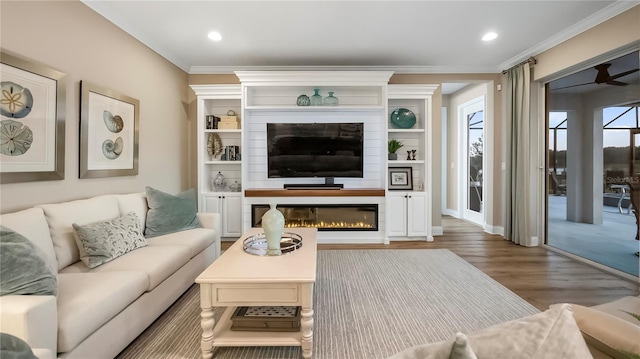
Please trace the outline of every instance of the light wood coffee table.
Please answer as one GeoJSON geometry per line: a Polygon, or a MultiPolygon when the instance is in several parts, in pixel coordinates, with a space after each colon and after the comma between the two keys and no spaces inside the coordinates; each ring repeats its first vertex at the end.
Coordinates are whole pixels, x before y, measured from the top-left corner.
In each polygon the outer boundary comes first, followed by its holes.
{"type": "Polygon", "coordinates": [[[302,236],[302,247],[295,252],[279,256],[258,256],[245,253],[242,248],[243,242],[249,236],[264,232],[259,228],[252,228],[245,233],[195,280],[200,284],[201,306],[201,324],[203,331],[201,343],[202,357],[208,359],[213,357],[213,347],[220,346],[301,346],[303,358],[311,358],[313,339],[313,292],[316,274],[317,242],[316,238],[317,228],[286,228],[285,232],[292,232],[302,236]],[[297,332],[231,331],[231,316],[236,306],[301,306],[301,329],[297,332]],[[213,309],[217,306],[227,307],[220,321],[216,325],[213,309]]]}

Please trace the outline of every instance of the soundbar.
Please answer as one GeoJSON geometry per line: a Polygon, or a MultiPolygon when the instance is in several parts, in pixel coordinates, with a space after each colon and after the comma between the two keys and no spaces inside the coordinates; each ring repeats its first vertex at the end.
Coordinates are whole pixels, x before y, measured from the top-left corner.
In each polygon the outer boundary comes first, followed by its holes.
{"type": "Polygon", "coordinates": [[[342,184],[284,184],[284,189],[289,189],[293,190],[298,189],[341,189],[345,186],[342,184]]]}

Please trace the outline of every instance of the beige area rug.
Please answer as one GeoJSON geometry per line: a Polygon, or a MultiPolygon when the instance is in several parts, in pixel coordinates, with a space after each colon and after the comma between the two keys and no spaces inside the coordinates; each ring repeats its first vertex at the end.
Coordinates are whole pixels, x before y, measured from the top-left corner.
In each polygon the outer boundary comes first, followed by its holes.
{"type": "MultiPolygon", "coordinates": [[[[317,279],[314,298],[315,304],[313,357],[317,359],[363,359],[384,358],[412,346],[448,339],[458,331],[468,333],[503,322],[539,312],[536,308],[458,256],[446,249],[384,249],[380,250],[319,250],[317,279]]],[[[199,289],[195,284],[169,309],[128,347],[119,355],[118,359],[200,358],[200,326],[199,289]]],[[[242,347],[238,348],[219,348],[214,351],[214,359],[277,359],[302,358],[299,347],[242,347]]],[[[223,307],[216,310],[216,320],[222,315],[223,307]]]]}

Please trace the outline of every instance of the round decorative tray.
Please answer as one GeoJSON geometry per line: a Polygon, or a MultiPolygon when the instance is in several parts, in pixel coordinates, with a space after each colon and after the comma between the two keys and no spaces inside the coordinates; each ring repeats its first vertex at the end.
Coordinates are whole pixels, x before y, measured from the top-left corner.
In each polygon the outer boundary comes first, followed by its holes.
{"type": "Polygon", "coordinates": [[[275,256],[287,254],[294,252],[302,246],[302,237],[295,233],[287,232],[283,232],[280,244],[281,250],[281,254],[276,254],[268,253],[267,248],[267,241],[264,233],[260,233],[246,238],[243,242],[243,250],[247,253],[260,256],[275,256]]]}
{"type": "Polygon", "coordinates": [[[412,111],[405,108],[398,108],[393,111],[390,116],[391,121],[397,128],[406,129],[412,128],[416,122],[416,116],[412,111]]]}

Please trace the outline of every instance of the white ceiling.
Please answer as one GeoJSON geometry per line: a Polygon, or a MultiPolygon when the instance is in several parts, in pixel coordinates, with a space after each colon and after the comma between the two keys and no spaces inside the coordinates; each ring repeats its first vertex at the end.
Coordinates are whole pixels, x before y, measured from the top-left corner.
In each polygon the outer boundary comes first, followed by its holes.
{"type": "Polygon", "coordinates": [[[553,1],[402,1],[333,1],[329,0],[267,1],[136,1],[82,0],[85,4],[188,73],[229,73],[238,70],[307,69],[384,69],[398,72],[449,73],[493,73],[501,71],[547,49],[640,3],[640,1],[583,1],[575,0],[553,1]],[[480,40],[486,31],[495,31],[500,36],[492,42],[486,43],[480,40]],[[219,43],[207,39],[207,32],[218,30],[224,38],[219,43]]]}

